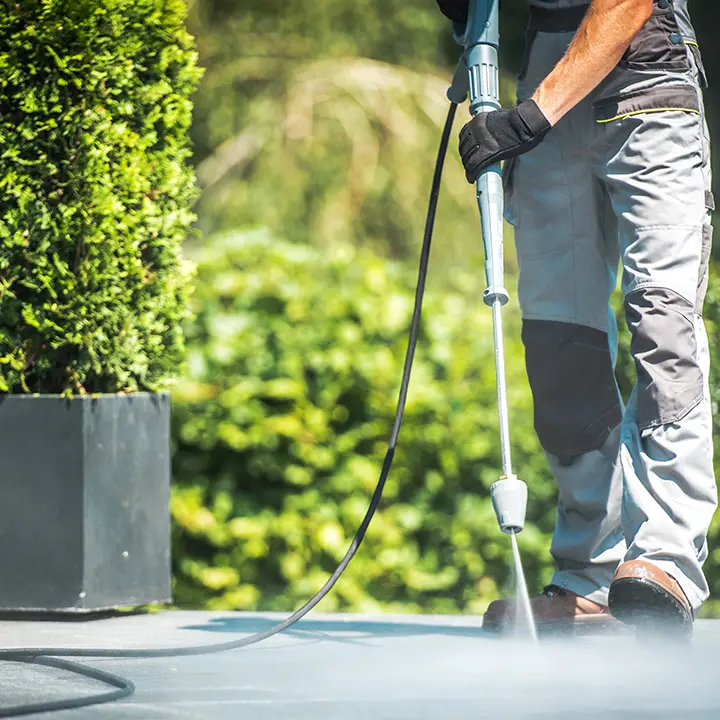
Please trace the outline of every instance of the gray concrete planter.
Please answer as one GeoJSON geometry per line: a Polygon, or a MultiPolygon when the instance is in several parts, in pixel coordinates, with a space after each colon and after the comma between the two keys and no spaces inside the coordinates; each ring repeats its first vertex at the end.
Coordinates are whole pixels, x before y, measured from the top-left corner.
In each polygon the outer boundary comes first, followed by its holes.
{"type": "Polygon", "coordinates": [[[55,396],[0,396],[0,611],[88,612],[171,599],[169,495],[170,489],[170,395],[141,393],[65,399],[55,396]]]}

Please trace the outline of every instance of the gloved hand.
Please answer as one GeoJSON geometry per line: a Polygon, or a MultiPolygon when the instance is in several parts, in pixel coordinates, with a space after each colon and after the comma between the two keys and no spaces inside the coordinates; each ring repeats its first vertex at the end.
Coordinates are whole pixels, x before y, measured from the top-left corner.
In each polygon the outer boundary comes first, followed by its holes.
{"type": "Polygon", "coordinates": [[[534,100],[527,100],[511,110],[501,110],[478,114],[467,123],[460,132],[460,153],[468,182],[472,183],[476,182],[482,171],[493,164],[528,152],[540,143],[551,129],[551,125],[534,100]]]}
{"type": "Polygon", "coordinates": [[[442,13],[447,17],[455,22],[462,24],[465,24],[467,20],[469,9],[469,0],[437,0],[439,6],[442,13]]]}

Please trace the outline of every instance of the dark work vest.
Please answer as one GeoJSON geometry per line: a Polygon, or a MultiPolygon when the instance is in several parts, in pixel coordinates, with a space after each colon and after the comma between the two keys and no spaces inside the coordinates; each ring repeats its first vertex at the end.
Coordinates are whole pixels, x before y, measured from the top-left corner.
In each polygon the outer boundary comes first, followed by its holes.
{"type": "MultiPolygon", "coordinates": [[[[689,0],[674,0],[674,5],[679,27],[681,32],[685,39],[695,41],[695,35],[690,18],[688,7],[689,0]]],[[[547,8],[564,8],[576,6],[589,5],[588,0],[528,0],[531,5],[547,8]]],[[[704,0],[707,2],[716,2],[719,0],[704,0]]]]}

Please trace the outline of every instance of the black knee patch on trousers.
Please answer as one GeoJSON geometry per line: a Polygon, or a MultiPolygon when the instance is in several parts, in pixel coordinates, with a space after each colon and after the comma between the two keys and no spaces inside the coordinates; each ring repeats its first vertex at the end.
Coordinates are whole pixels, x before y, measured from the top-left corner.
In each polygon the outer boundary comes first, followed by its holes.
{"type": "Polygon", "coordinates": [[[637,377],[637,424],[641,430],[673,423],[683,419],[703,398],[703,377],[698,361],[694,321],[695,305],[667,288],[640,288],[625,297],[625,307],[627,322],[632,335],[631,352],[635,362],[637,377]]]}
{"type": "Polygon", "coordinates": [[[599,448],[622,419],[622,408],[614,374],[607,334],[591,327],[552,321],[526,320],[523,324],[522,338],[525,346],[527,371],[533,395],[535,428],[542,447],[549,453],[560,458],[561,462],[569,462],[575,457],[599,448]]]}

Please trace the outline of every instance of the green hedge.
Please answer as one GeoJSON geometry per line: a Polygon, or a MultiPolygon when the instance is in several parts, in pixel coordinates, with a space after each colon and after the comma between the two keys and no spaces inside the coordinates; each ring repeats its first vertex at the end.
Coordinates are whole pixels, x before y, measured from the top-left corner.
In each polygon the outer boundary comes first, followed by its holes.
{"type": "Polygon", "coordinates": [[[154,388],[167,376],[174,375],[182,352],[181,321],[184,315],[186,274],[181,267],[178,250],[192,220],[189,207],[195,193],[187,140],[191,114],[190,95],[199,79],[192,39],[184,29],[185,4],[182,0],[27,0],[3,3],[0,15],[0,185],[3,194],[0,221],[0,392],[105,392],[154,388]]]}
{"type": "MultiPolygon", "coordinates": [[[[174,517],[175,597],[179,605],[218,608],[292,609],[316,592],[343,555],[363,515],[380,471],[394,412],[412,306],[413,274],[368,255],[346,251],[327,256],[303,247],[277,242],[260,235],[231,235],[211,243],[199,265],[194,305],[197,317],[188,327],[189,373],[174,393],[174,517]]],[[[455,292],[429,294],[399,447],[382,506],[355,561],[322,608],[367,611],[381,609],[436,612],[481,611],[509,580],[510,542],[499,532],[487,492],[500,471],[490,314],[481,299],[483,278],[467,276],[454,278],[455,292]]],[[[531,586],[537,587],[550,578],[549,535],[554,519],[554,489],[531,427],[532,411],[519,342],[517,310],[508,314],[508,370],[517,471],[531,485],[531,526],[520,538],[531,586]]]]}

